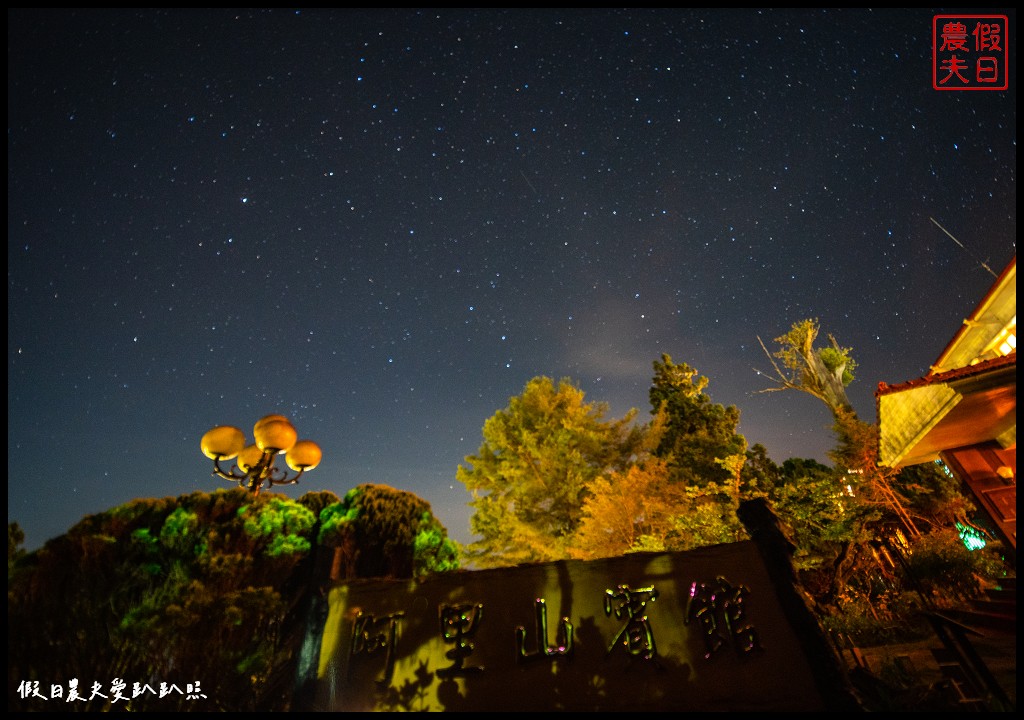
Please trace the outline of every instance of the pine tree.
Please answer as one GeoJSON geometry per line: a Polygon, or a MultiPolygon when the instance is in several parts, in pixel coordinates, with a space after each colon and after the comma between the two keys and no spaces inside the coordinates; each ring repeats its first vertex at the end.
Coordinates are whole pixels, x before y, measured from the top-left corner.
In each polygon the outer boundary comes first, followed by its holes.
{"type": "Polygon", "coordinates": [[[668,354],[662,354],[661,359],[653,363],[654,373],[649,395],[652,412],[655,416],[662,414],[665,428],[655,452],[656,456],[667,459],[675,480],[686,485],[699,486],[709,483],[728,483],[736,476],[735,457],[744,455],[747,446],[745,438],[736,432],[740,418],[740,411],[734,406],[725,406],[713,403],[705,391],[709,381],[686,363],[675,363],[668,354]]]}

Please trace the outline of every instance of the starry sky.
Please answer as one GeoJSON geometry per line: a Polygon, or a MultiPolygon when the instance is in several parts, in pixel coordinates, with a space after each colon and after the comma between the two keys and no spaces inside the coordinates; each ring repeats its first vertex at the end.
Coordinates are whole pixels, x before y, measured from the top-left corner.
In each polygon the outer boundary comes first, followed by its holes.
{"type": "MultiPolygon", "coordinates": [[[[796,456],[825,462],[834,442],[826,406],[801,393],[762,393],[770,367],[761,347],[803,318],[817,318],[860,363],[849,394],[861,418],[875,422],[874,389],[922,376],[1016,252],[1016,77],[1006,91],[939,92],[932,85],[931,10],[406,9],[8,10],[8,517],[22,526],[30,551],[89,515],[136,498],[171,496],[232,486],[212,474],[198,440],[213,425],[236,425],[247,433],[263,414],[282,413],[324,450],[323,463],[285,494],[384,483],[424,497],[455,540],[470,542],[468,497],[455,469],[480,447],[483,424],[537,375],[571,379],[615,418],[635,407],[646,422],[652,363],[665,353],[708,376],[711,401],[740,408],[740,432],[779,463],[796,456]]],[[[1016,71],[1015,12],[1008,13],[1010,72],[1016,71]]]]}

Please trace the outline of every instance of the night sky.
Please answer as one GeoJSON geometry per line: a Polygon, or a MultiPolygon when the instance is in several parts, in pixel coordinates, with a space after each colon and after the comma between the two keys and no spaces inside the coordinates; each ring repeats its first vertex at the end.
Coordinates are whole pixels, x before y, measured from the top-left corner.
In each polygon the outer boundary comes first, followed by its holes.
{"type": "MultiPolygon", "coordinates": [[[[361,483],[384,483],[424,497],[455,540],[470,542],[468,493],[455,478],[457,466],[480,447],[483,423],[537,376],[568,377],[617,418],[633,407],[646,422],[652,363],[665,353],[708,376],[711,401],[741,409],[740,432],[779,463],[794,456],[826,461],[834,442],[826,406],[799,392],[762,393],[770,366],[761,348],[801,319],[816,317],[860,363],[849,395],[862,419],[875,422],[874,389],[923,375],[1016,252],[1016,100],[1014,75],[1008,91],[938,92],[932,86],[932,9],[894,10],[20,10],[8,10],[8,516],[25,530],[28,550],[66,531],[82,517],[136,499],[232,487],[212,474],[198,440],[213,425],[236,425],[247,433],[263,414],[283,413],[324,450],[323,464],[285,494],[325,489],[340,495],[361,483]]],[[[1015,13],[1009,13],[1011,74],[1016,70],[1015,13]]]]}

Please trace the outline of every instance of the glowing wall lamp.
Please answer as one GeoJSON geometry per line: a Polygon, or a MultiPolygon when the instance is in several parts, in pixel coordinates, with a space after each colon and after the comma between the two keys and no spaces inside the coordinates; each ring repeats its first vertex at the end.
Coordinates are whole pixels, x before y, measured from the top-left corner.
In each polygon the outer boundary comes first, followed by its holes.
{"type": "Polygon", "coordinates": [[[297,432],[289,420],[281,415],[266,415],[255,424],[253,432],[255,443],[247,445],[243,431],[233,426],[217,426],[205,433],[201,440],[201,451],[214,462],[214,469],[212,474],[233,482],[257,495],[263,487],[296,483],[304,472],[315,468],[321,460],[322,451],[315,442],[308,440],[297,440],[297,432]],[[297,474],[289,478],[288,473],[274,465],[277,454],[285,454],[286,465],[297,474]],[[235,463],[230,470],[224,470],[219,463],[234,459],[235,463]]]}

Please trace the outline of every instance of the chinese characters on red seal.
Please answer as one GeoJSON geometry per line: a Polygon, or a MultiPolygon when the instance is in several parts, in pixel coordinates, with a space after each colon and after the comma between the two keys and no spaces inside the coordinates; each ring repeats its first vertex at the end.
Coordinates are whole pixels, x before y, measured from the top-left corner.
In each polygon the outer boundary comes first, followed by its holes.
{"type": "Polygon", "coordinates": [[[1004,15],[935,15],[933,19],[932,37],[933,59],[933,88],[937,90],[1006,90],[1008,86],[1008,18],[1004,15]]]}

